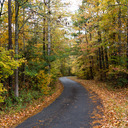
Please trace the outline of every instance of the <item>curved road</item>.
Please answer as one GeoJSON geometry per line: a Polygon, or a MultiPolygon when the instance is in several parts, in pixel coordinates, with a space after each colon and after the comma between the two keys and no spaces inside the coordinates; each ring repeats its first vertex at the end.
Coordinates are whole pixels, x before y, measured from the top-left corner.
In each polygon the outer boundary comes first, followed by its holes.
{"type": "Polygon", "coordinates": [[[89,97],[90,95],[88,91],[87,91],[78,83],[66,78],[67,77],[61,77],[60,80],[64,86],[64,90],[60,97],[55,100],[52,104],[39,113],[29,118],[21,124],[16,127],[17,128],[89,128],[93,127],[89,124],[92,122],[91,114],[96,106],[89,97]]]}

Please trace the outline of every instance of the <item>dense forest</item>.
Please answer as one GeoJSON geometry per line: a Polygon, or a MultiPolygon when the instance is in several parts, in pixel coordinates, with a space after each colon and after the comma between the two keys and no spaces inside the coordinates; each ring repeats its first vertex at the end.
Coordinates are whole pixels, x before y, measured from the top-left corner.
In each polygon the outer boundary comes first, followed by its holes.
{"type": "Polygon", "coordinates": [[[101,1],[93,0],[83,0],[81,5],[79,9],[74,16],[72,16],[74,28],[77,31],[71,34],[74,38],[76,42],[76,46],[74,48],[74,56],[77,51],[76,58],[74,65],[74,68],[77,76],[81,78],[88,79],[94,79],[104,81],[109,81],[113,87],[124,87],[127,85],[128,81],[127,82],[128,74],[128,5],[127,0],[105,0],[101,1]]]}
{"type": "Polygon", "coordinates": [[[57,78],[64,75],[68,75],[69,70],[65,68],[65,62],[68,61],[64,58],[68,58],[70,50],[68,43],[68,39],[65,35],[67,30],[63,28],[67,26],[67,20],[66,18],[69,14],[64,9],[65,4],[58,0],[51,1],[47,0],[39,1],[41,0],[18,0],[14,1],[8,0],[9,1],[0,0],[0,100],[2,108],[8,107],[15,106],[15,103],[19,103],[23,104],[29,102],[33,99],[36,99],[43,95],[51,94],[53,89],[57,78]]]}
{"type": "Polygon", "coordinates": [[[30,102],[34,99],[37,99],[44,95],[49,95],[53,93],[57,79],[62,76],[76,75],[79,78],[90,80],[102,81],[106,82],[115,88],[122,88],[127,87],[128,83],[128,4],[127,0],[83,0],[78,10],[74,13],[69,12],[64,8],[70,5],[61,1],[63,0],[11,0],[0,0],[0,110],[4,110],[17,105],[23,105],[30,102]],[[72,21],[71,25],[68,24],[68,18],[71,17],[72,21]]]}

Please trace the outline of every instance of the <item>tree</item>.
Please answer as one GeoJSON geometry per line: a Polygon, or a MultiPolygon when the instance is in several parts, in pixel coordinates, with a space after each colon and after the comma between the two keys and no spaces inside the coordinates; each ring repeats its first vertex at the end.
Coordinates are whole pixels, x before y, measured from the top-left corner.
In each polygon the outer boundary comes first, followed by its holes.
{"type": "MultiPolygon", "coordinates": [[[[18,47],[19,43],[18,45],[18,41],[19,35],[18,37],[19,31],[18,19],[19,9],[19,1],[17,0],[15,0],[15,52],[17,62],[18,60],[18,47]]],[[[19,96],[19,92],[18,89],[19,91],[18,77],[18,66],[17,69],[15,71],[15,96],[18,97],[19,96]]]]}
{"type": "MultiPolygon", "coordinates": [[[[50,8],[50,0],[48,0],[48,4],[47,2],[48,8],[48,56],[50,59],[51,49],[51,27],[50,24],[51,26],[51,22],[50,15],[51,15],[50,8]]],[[[50,74],[50,60],[48,59],[49,72],[50,74]]]]}
{"type": "Polygon", "coordinates": [[[127,52],[127,29],[123,26],[127,26],[127,10],[125,1],[121,0],[115,1],[105,0],[98,2],[100,1],[94,0],[83,0],[83,4],[80,8],[77,15],[75,23],[79,23],[79,26],[81,26],[81,31],[85,31],[85,35],[84,36],[82,32],[78,37],[80,41],[79,45],[76,46],[81,50],[79,59],[77,60],[82,62],[78,62],[78,66],[81,72],[80,71],[79,75],[84,77],[85,78],[89,78],[89,76],[93,76],[90,74],[93,74],[95,79],[104,80],[111,79],[113,75],[113,80],[115,80],[116,82],[116,76],[118,77],[118,81],[122,81],[116,83],[124,86],[127,82],[126,78],[127,74],[126,71],[127,69],[125,65],[126,65],[127,61],[126,62],[127,54],[125,51],[127,52]],[[85,30],[83,29],[84,27],[85,25],[85,30]],[[82,22],[79,21],[84,21],[82,22]],[[90,72],[89,70],[90,67],[90,72]]]}
{"type": "MultiPolygon", "coordinates": [[[[3,7],[5,0],[1,1],[3,0],[0,0],[0,28],[1,30],[1,25],[2,21],[1,17],[3,14],[2,15],[3,7]]],[[[1,37],[1,31],[0,33],[0,39],[1,37]]],[[[1,45],[1,39],[0,41],[0,47],[1,45]]]]}
{"type": "Polygon", "coordinates": [[[126,24],[127,30],[127,48],[126,52],[127,58],[126,57],[127,64],[126,62],[127,68],[128,71],[128,4],[127,0],[126,1],[127,13],[127,24],[126,22],[127,26],[126,24]]]}
{"type": "MultiPolygon", "coordinates": [[[[62,30],[63,26],[64,25],[57,21],[63,20],[66,15],[62,10],[62,5],[60,0],[49,0],[39,1],[41,0],[34,1],[22,0],[24,1],[19,0],[13,1],[9,0],[8,3],[8,7],[6,2],[4,8],[4,12],[8,12],[8,17],[5,15],[3,16],[2,29],[0,30],[2,34],[1,38],[2,44],[2,46],[6,49],[13,51],[14,48],[15,52],[15,57],[13,53],[12,55],[12,59],[16,58],[14,59],[18,63],[22,63],[22,67],[20,64],[20,66],[15,64],[16,67],[15,72],[15,76],[12,74],[14,78],[12,81],[13,84],[15,79],[15,81],[15,86],[16,87],[12,86],[15,91],[15,96],[19,98],[19,91],[23,92],[22,91],[22,89],[30,89],[34,90],[34,89],[39,91],[41,86],[42,86],[39,79],[38,78],[39,74],[43,73],[43,75],[49,76],[49,78],[50,82],[54,81],[59,74],[60,76],[60,63],[59,58],[63,56],[64,52],[64,47],[63,46],[65,42],[65,32],[66,31],[62,30]],[[8,23],[8,30],[6,27],[8,23]],[[25,59],[27,61],[22,61],[25,59]],[[57,64],[56,62],[58,62],[58,66],[57,64]],[[54,68],[57,67],[57,69],[54,68]],[[61,9],[60,7],[61,4],[61,9]]],[[[4,81],[6,86],[8,85],[4,79],[4,81]]],[[[42,78],[45,79],[45,76],[42,78]]]]}
{"type": "MultiPolygon", "coordinates": [[[[12,26],[11,21],[11,15],[12,17],[11,10],[11,0],[8,0],[8,35],[9,33],[8,38],[9,36],[8,42],[9,40],[8,45],[8,50],[10,50],[11,49],[12,51],[12,35],[11,24],[12,26]]],[[[9,76],[9,85],[11,91],[12,88],[12,76],[9,76]]]]}

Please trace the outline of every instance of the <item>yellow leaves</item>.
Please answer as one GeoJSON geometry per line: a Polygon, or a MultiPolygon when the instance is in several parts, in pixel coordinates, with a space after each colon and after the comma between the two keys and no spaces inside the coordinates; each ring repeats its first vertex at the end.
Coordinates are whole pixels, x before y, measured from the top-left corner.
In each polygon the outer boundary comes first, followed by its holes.
{"type": "Polygon", "coordinates": [[[1,69],[0,74],[0,79],[3,80],[7,78],[8,78],[8,76],[13,74],[14,70],[15,69],[20,66],[22,66],[20,65],[26,61],[23,59],[19,59],[19,61],[16,61],[13,56],[14,52],[12,50],[8,51],[1,47],[0,48],[0,65],[1,69]]]}
{"type": "Polygon", "coordinates": [[[4,89],[2,83],[0,83],[0,103],[3,102],[4,102],[4,97],[1,96],[2,93],[6,91],[6,89],[4,89]]]}
{"type": "Polygon", "coordinates": [[[4,89],[2,83],[0,83],[0,93],[6,91],[6,89],[4,89]]]}
{"type": "Polygon", "coordinates": [[[48,92],[49,92],[51,88],[49,87],[48,87],[51,81],[51,75],[45,73],[44,70],[41,70],[37,76],[38,81],[39,85],[38,86],[40,87],[44,94],[48,94],[48,92]]]}
{"type": "Polygon", "coordinates": [[[7,68],[7,65],[2,62],[0,62],[0,66],[1,66],[5,68],[7,68]]]}
{"type": "MultiPolygon", "coordinates": [[[[14,73],[14,69],[15,69],[19,66],[24,62],[26,61],[23,59],[19,59],[19,61],[16,61],[13,56],[14,52],[12,50],[8,51],[1,47],[0,48],[0,80],[4,80],[3,81],[7,78],[14,73]]],[[[1,95],[2,93],[6,91],[7,90],[3,89],[3,86],[1,82],[0,84],[0,102],[3,102],[4,100],[4,99],[1,95]]]]}

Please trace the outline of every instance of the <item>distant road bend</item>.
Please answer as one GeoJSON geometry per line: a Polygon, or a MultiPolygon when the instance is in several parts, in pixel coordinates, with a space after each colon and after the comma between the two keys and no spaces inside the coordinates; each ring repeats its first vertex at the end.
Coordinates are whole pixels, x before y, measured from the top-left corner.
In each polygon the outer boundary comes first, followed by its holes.
{"type": "Polygon", "coordinates": [[[92,122],[91,114],[96,106],[89,97],[90,95],[88,91],[82,86],[78,83],[69,79],[66,77],[61,77],[60,80],[62,83],[64,87],[63,93],[62,93],[60,97],[56,99],[53,103],[42,111],[35,115],[29,118],[25,121],[16,127],[17,128],[90,128],[92,127],[90,123],[92,122]]]}

